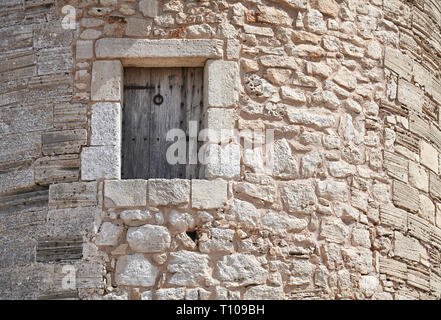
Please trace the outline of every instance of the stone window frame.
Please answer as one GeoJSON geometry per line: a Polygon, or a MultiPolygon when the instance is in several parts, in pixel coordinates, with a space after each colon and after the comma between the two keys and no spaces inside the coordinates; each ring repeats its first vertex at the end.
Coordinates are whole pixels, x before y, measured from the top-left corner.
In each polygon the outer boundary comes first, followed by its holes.
{"type": "MultiPolygon", "coordinates": [[[[204,67],[204,89],[203,94],[204,128],[216,130],[231,129],[235,128],[234,109],[239,100],[240,73],[237,61],[229,61],[224,58],[224,41],[213,39],[169,39],[159,40],[120,38],[101,38],[95,44],[95,59],[92,66],[91,93],[91,116],[90,125],[91,133],[89,146],[83,148],[81,152],[81,181],[110,180],[121,180],[121,143],[124,76],[124,67],[204,67]]],[[[240,147],[236,142],[223,147],[213,145],[218,148],[217,161],[211,161],[204,166],[205,178],[210,179],[220,178],[231,179],[240,176],[240,147]],[[222,148],[231,153],[233,148],[235,156],[226,158],[222,157],[222,148]]]]}

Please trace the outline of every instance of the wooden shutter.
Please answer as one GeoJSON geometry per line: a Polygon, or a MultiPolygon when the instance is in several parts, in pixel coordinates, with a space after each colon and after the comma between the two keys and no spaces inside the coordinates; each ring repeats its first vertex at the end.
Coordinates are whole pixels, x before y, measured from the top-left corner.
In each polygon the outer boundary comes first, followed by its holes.
{"type": "Polygon", "coordinates": [[[190,120],[198,121],[198,128],[200,128],[202,115],[203,81],[203,68],[125,68],[125,75],[122,141],[122,179],[177,178],[183,178],[187,179],[198,178],[199,165],[188,165],[188,124],[190,120]],[[187,164],[170,165],[166,159],[166,152],[168,148],[174,141],[166,142],[166,133],[173,128],[179,128],[185,131],[187,136],[187,164]],[[163,102],[160,106],[154,103],[154,97],[159,94],[163,97],[163,102]]]}

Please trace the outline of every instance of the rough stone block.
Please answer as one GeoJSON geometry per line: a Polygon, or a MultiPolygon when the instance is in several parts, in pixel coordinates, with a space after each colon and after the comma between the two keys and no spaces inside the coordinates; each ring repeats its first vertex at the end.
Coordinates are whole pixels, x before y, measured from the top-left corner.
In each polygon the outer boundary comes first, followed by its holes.
{"type": "Polygon", "coordinates": [[[192,199],[192,207],[199,209],[212,209],[219,208],[223,207],[227,200],[227,181],[221,180],[214,180],[210,181],[206,180],[192,180],[192,187],[191,191],[192,199]]]}
{"type": "Polygon", "coordinates": [[[417,212],[419,208],[419,194],[417,190],[404,183],[395,180],[393,183],[393,193],[392,197],[393,203],[397,206],[408,210],[413,212],[417,212]]]}
{"type": "Polygon", "coordinates": [[[395,281],[401,282],[402,283],[406,281],[408,272],[406,263],[401,262],[388,258],[387,258],[380,256],[379,262],[380,268],[380,273],[385,274],[388,280],[389,279],[395,281]]]}
{"type": "Polygon", "coordinates": [[[308,111],[305,109],[299,109],[291,108],[287,110],[287,115],[290,122],[294,124],[298,124],[308,126],[314,126],[320,128],[326,128],[331,127],[335,124],[335,119],[333,115],[329,113],[320,113],[312,111],[308,111]]]}
{"type": "Polygon", "coordinates": [[[147,180],[137,180],[115,180],[105,181],[104,188],[104,204],[107,208],[120,207],[141,207],[147,205],[147,180]]]}
{"type": "Polygon", "coordinates": [[[242,286],[256,284],[264,284],[268,275],[268,271],[262,267],[261,263],[253,255],[239,254],[233,254],[222,257],[224,258],[216,264],[217,266],[219,274],[219,279],[224,283],[230,286],[242,286]]]}
{"type": "Polygon", "coordinates": [[[165,179],[150,179],[148,182],[148,202],[150,206],[184,205],[188,204],[190,200],[190,180],[176,179],[167,180],[165,179]]]}
{"type": "Polygon", "coordinates": [[[244,182],[239,182],[234,184],[234,189],[235,193],[245,194],[251,197],[262,200],[269,203],[274,203],[276,195],[276,189],[272,186],[265,186],[257,185],[252,183],[244,182]]]}
{"type": "Polygon", "coordinates": [[[247,300],[283,300],[284,296],[284,292],[282,287],[273,287],[264,285],[260,285],[258,286],[254,286],[247,290],[244,294],[244,299],[247,300]]]}
{"type": "Polygon", "coordinates": [[[347,228],[341,220],[341,219],[334,217],[324,217],[321,222],[320,233],[320,237],[325,239],[330,242],[339,243],[343,243],[346,239],[349,234],[349,232],[347,228]]]}
{"type": "Polygon", "coordinates": [[[172,274],[168,282],[173,285],[195,287],[199,285],[204,285],[207,280],[211,280],[211,269],[209,265],[209,259],[208,255],[184,250],[170,253],[170,260],[167,269],[172,274]]]}
{"type": "Polygon", "coordinates": [[[154,285],[159,271],[157,267],[152,264],[143,254],[135,254],[131,255],[123,256],[118,259],[116,266],[115,277],[116,283],[120,285],[135,286],[150,287],[154,285]]]}
{"type": "Polygon", "coordinates": [[[151,28],[152,22],[146,19],[143,19],[130,17],[128,18],[127,19],[127,26],[125,32],[126,36],[134,36],[139,37],[144,36],[144,37],[149,35],[151,31],[151,28]]]}
{"type": "Polygon", "coordinates": [[[120,103],[101,102],[103,103],[97,103],[92,105],[91,130],[91,146],[121,146],[121,136],[122,116],[120,103]]]}
{"type": "Polygon", "coordinates": [[[290,183],[286,183],[281,186],[281,198],[287,212],[298,213],[311,213],[316,209],[317,199],[315,193],[314,187],[312,185],[301,183],[295,182],[290,183]]]}
{"type": "Polygon", "coordinates": [[[170,247],[171,239],[169,232],[167,228],[162,226],[148,225],[137,227],[132,227],[128,229],[127,234],[127,241],[131,248],[134,252],[149,253],[154,253],[163,252],[170,247]]]}
{"type": "Polygon", "coordinates": [[[394,241],[394,252],[395,256],[406,259],[416,262],[420,262],[420,254],[424,253],[424,248],[420,245],[418,240],[414,238],[403,236],[400,232],[395,232],[394,241]]]}
{"type": "Polygon", "coordinates": [[[101,146],[99,147],[91,147],[83,148],[81,155],[81,176],[82,180],[113,179],[120,179],[121,169],[120,148],[114,147],[101,146]]]}
{"type": "Polygon", "coordinates": [[[347,183],[338,181],[330,180],[321,180],[323,181],[318,181],[317,186],[317,192],[318,196],[323,197],[330,200],[343,201],[347,201],[349,195],[349,191],[347,183]]]}
{"type": "Polygon", "coordinates": [[[233,61],[210,60],[205,64],[204,75],[204,103],[205,107],[229,107],[234,106],[238,103],[239,95],[240,79],[238,63],[233,61]]]}
{"type": "Polygon", "coordinates": [[[439,154],[437,150],[430,144],[426,142],[423,140],[421,140],[420,147],[420,158],[421,164],[427,167],[436,173],[438,173],[439,159],[439,154]]]}
{"type": "Polygon", "coordinates": [[[113,246],[117,245],[122,234],[124,229],[123,227],[116,225],[111,222],[104,222],[101,226],[100,230],[97,235],[95,240],[95,244],[99,246],[113,246]]]}
{"type": "Polygon", "coordinates": [[[210,238],[205,241],[200,240],[199,245],[200,251],[203,253],[221,252],[226,253],[233,253],[234,251],[233,239],[235,234],[234,230],[214,228],[210,228],[210,238]]]}
{"type": "Polygon", "coordinates": [[[311,7],[318,10],[324,14],[331,17],[336,18],[340,9],[337,3],[333,0],[312,0],[311,3],[311,7]]]}
{"type": "Polygon", "coordinates": [[[110,61],[94,61],[92,71],[91,94],[91,101],[110,101],[123,102],[123,66],[119,60],[114,60],[110,61]]]}

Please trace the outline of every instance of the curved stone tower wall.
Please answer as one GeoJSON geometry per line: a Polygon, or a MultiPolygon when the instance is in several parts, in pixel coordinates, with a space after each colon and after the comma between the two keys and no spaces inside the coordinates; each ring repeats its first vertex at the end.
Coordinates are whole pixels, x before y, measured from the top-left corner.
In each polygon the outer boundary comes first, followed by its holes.
{"type": "Polygon", "coordinates": [[[41,0],[2,0],[0,11],[0,253],[0,299],[49,299],[53,298],[120,299],[441,299],[441,133],[440,129],[441,83],[441,4],[436,0],[253,0],[234,1],[86,0],[69,1],[41,0]],[[99,158],[92,140],[96,103],[91,100],[92,69],[99,70],[97,43],[102,38],[171,39],[217,39],[223,41],[222,60],[229,61],[230,71],[219,68],[213,77],[240,95],[235,105],[215,109],[217,117],[239,129],[274,129],[274,171],[261,174],[259,158],[240,148],[240,163],[200,181],[85,179],[90,159],[99,158]],[[66,4],[75,8],[76,29],[63,29],[62,22],[66,17],[66,4]],[[238,67],[240,86],[230,78],[231,70],[238,67]]]}

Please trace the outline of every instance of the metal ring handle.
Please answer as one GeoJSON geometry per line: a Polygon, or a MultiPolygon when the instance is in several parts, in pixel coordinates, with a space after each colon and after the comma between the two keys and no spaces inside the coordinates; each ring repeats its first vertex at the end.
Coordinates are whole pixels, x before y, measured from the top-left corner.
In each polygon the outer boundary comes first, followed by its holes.
{"type": "Polygon", "coordinates": [[[158,94],[154,96],[153,101],[157,106],[158,104],[158,106],[162,104],[164,100],[163,96],[159,94],[158,94]]]}

